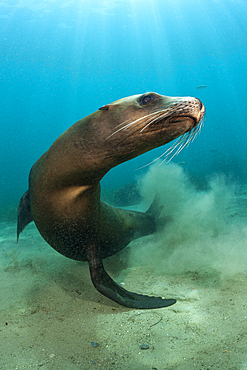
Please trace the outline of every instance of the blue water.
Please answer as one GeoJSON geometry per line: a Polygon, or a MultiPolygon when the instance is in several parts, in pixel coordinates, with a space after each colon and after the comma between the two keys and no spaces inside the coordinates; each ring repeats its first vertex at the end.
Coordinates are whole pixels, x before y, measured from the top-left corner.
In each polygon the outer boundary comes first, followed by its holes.
{"type": "MultiPolygon", "coordinates": [[[[199,137],[173,161],[178,162],[188,162],[187,171],[200,177],[222,172],[240,182],[247,182],[246,153],[247,131],[245,127],[246,106],[247,4],[245,0],[105,0],[64,1],[4,0],[0,4],[0,109],[1,119],[0,130],[1,136],[0,217],[14,217],[14,211],[19,199],[27,188],[28,173],[32,165],[49,147],[58,136],[76,121],[93,112],[103,105],[125,96],[152,91],[171,96],[195,96],[201,99],[207,110],[205,125],[199,137]],[[204,90],[195,89],[199,85],[207,85],[204,90]]],[[[160,148],[123,165],[124,173],[121,166],[111,171],[103,181],[104,188],[113,184],[121,186],[139,174],[136,170],[164,152],[165,148],[160,148]]]]}

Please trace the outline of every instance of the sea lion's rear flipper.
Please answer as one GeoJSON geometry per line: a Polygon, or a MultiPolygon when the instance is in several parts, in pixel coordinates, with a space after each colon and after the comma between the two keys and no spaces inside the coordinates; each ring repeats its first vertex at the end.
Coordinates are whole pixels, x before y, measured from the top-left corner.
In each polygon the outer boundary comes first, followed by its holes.
{"type": "Polygon", "coordinates": [[[18,210],[17,232],[17,242],[19,238],[19,235],[23,230],[33,219],[30,206],[29,191],[29,190],[25,192],[21,199],[19,203],[18,210]]]}
{"type": "Polygon", "coordinates": [[[148,296],[134,293],[126,290],[120,286],[115,282],[110,277],[105,270],[101,259],[99,251],[95,243],[88,248],[88,259],[92,281],[95,287],[100,293],[118,303],[121,305],[132,308],[144,309],[148,309],[166,307],[174,304],[177,301],[174,299],[164,299],[160,297],[148,296]]]}
{"type": "Polygon", "coordinates": [[[163,205],[160,205],[160,200],[158,195],[156,193],[154,197],[154,198],[150,206],[146,212],[146,214],[148,214],[154,216],[156,219],[159,218],[160,214],[162,211],[164,207],[163,205]]]}
{"type": "Polygon", "coordinates": [[[165,215],[161,215],[163,208],[164,210],[164,205],[161,205],[161,202],[158,195],[156,193],[153,201],[148,209],[145,213],[153,217],[154,218],[155,226],[156,224],[155,231],[156,231],[163,228],[167,223],[171,221],[172,217],[170,216],[165,215]]]}

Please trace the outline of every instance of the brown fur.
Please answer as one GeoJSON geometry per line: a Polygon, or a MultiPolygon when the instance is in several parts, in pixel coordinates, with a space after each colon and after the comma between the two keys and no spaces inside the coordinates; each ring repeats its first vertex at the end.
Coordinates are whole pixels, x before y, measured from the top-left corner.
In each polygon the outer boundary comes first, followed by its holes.
{"type": "MultiPolygon", "coordinates": [[[[122,99],[108,105],[79,121],[72,126],[57,139],[46,153],[35,163],[30,172],[29,191],[30,208],[32,217],[43,238],[57,251],[68,257],[89,262],[93,281],[97,289],[109,297],[122,304],[132,307],[146,308],[157,307],[150,301],[159,298],[138,295],[125,291],[106,277],[101,260],[117,252],[126,246],[132,240],[142,235],[146,235],[155,231],[155,216],[148,213],[131,212],[112,207],[100,201],[100,180],[110,169],[145,152],[171,141],[183,134],[192,130],[200,121],[204,113],[204,108],[200,101],[194,98],[172,98],[153,93],[149,93],[142,95],[136,95],[122,99]],[[152,100],[147,104],[142,104],[143,98],[152,96],[152,100]],[[141,297],[145,297],[150,303],[140,302],[141,297]],[[129,297],[125,292],[134,295],[129,297]],[[119,299],[120,294],[124,296],[119,299]]],[[[20,227],[19,232],[26,226],[20,227]]],[[[25,218],[30,221],[30,216],[25,218]]],[[[20,213],[22,207],[20,202],[20,213]]]]}

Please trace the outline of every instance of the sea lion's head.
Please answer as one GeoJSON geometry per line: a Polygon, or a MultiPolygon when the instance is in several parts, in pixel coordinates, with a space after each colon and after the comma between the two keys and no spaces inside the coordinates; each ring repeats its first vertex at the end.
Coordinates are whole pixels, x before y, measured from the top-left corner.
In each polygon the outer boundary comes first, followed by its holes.
{"type": "Polygon", "coordinates": [[[49,170],[60,174],[58,181],[62,184],[61,176],[69,182],[70,175],[74,180],[76,172],[80,183],[82,176],[93,182],[97,182],[112,168],[124,162],[169,142],[181,136],[169,151],[169,156],[172,151],[179,152],[200,130],[205,109],[200,100],[192,97],[173,97],[163,96],[152,92],[130,96],[105,105],[95,112],[79,121],[72,126],[60,136],[42,158],[42,164],[45,160],[49,165],[49,170]]]}
{"type": "Polygon", "coordinates": [[[205,112],[205,108],[199,99],[191,97],[171,97],[165,96],[152,92],[147,93],[128,97],[116,101],[100,108],[100,122],[101,136],[104,137],[102,144],[107,152],[114,157],[115,165],[135,157],[152,149],[170,142],[180,136],[186,134],[181,141],[182,145],[199,131],[201,127],[201,123],[205,112]]]}

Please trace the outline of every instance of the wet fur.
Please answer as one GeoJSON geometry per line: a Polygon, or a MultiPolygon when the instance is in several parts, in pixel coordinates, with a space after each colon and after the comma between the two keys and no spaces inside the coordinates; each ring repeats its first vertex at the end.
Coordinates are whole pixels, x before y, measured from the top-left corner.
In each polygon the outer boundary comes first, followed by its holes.
{"type": "Polygon", "coordinates": [[[70,258],[83,261],[88,261],[93,284],[103,294],[117,302],[128,307],[145,308],[152,308],[163,307],[173,304],[175,300],[163,299],[159,297],[150,297],[126,291],[112,280],[104,270],[102,259],[116,253],[128,245],[131,240],[154,232],[156,228],[156,221],[155,212],[149,210],[145,213],[123,210],[109,205],[100,201],[100,180],[110,169],[121,163],[184,135],[173,148],[179,151],[188,144],[200,129],[204,110],[202,103],[196,98],[172,98],[153,93],[148,93],[122,99],[108,105],[79,121],[72,126],[56,140],[49,150],[35,163],[30,172],[29,181],[29,190],[24,195],[20,202],[18,213],[18,235],[29,222],[33,219],[43,238],[55,249],[60,253],[70,258]],[[144,98],[152,98],[150,104],[142,104],[144,98]]]}

